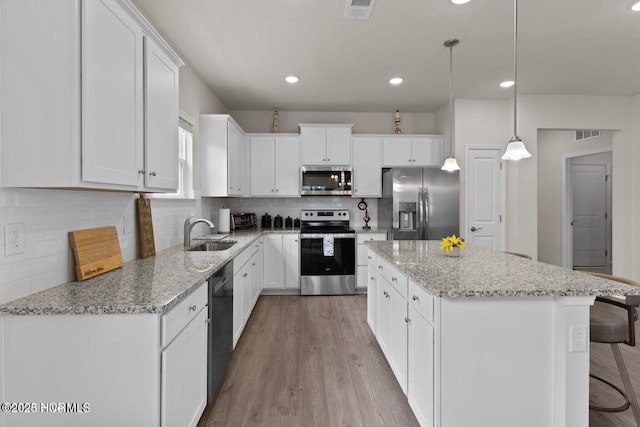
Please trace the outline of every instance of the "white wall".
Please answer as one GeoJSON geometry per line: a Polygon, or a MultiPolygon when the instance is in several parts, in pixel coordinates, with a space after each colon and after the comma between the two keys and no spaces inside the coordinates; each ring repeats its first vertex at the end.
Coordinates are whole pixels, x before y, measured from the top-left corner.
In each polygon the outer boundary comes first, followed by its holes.
{"type": "MultiPolygon", "coordinates": [[[[637,241],[640,237],[640,230],[633,220],[640,212],[638,181],[640,173],[632,167],[640,161],[640,102],[639,98],[619,97],[575,96],[546,95],[542,96],[522,95],[519,99],[519,134],[532,154],[531,158],[516,162],[507,162],[506,217],[506,250],[538,254],[537,185],[538,147],[538,129],[586,129],[621,130],[613,135],[613,211],[615,215],[613,231],[614,274],[640,280],[640,266],[633,266],[632,259],[638,259],[640,247],[637,241]]],[[[460,159],[464,144],[481,143],[502,143],[508,141],[513,131],[511,101],[456,100],[456,155],[460,159]]]]}
{"type": "MultiPolygon", "coordinates": [[[[75,279],[73,255],[68,245],[68,231],[112,225],[117,227],[124,262],[138,258],[138,250],[134,201],[137,195],[128,193],[0,188],[0,303],[4,303],[75,279]],[[6,256],[4,249],[4,224],[23,223],[25,227],[25,254],[6,256]]],[[[183,242],[183,222],[190,215],[201,215],[201,205],[208,205],[207,201],[163,199],[154,198],[151,202],[156,252],[183,242]]],[[[200,113],[225,113],[226,109],[196,74],[187,66],[180,70],[180,110],[194,119],[196,143],[194,148],[197,153],[198,119],[200,113]]]]}
{"type": "MultiPolygon", "coordinates": [[[[298,123],[320,123],[343,124],[354,124],[353,133],[363,134],[372,133],[393,134],[395,126],[394,122],[395,112],[385,113],[345,112],[309,112],[279,111],[279,117],[280,133],[299,133],[298,123]]],[[[245,131],[251,133],[271,132],[273,128],[273,111],[231,111],[230,113],[245,131]]],[[[409,134],[430,134],[435,133],[434,126],[434,115],[425,113],[401,113],[401,125],[402,133],[409,134]]]]}
{"type": "MultiPolygon", "coordinates": [[[[538,205],[538,260],[549,263],[562,266],[562,213],[563,201],[562,197],[563,169],[564,155],[589,152],[594,150],[611,148],[613,136],[612,131],[603,131],[601,137],[578,142],[575,141],[575,130],[539,130],[538,135],[538,169],[537,173],[538,189],[537,201],[538,205]]],[[[581,163],[598,162],[611,164],[611,152],[603,154],[577,157],[573,163],[581,163]]]]}
{"type": "Polygon", "coordinates": [[[199,114],[222,114],[227,113],[227,109],[190,66],[186,65],[180,69],[180,114],[193,125],[194,140],[193,143],[194,147],[193,151],[194,165],[194,188],[201,189],[200,168],[200,149],[199,114]]]}

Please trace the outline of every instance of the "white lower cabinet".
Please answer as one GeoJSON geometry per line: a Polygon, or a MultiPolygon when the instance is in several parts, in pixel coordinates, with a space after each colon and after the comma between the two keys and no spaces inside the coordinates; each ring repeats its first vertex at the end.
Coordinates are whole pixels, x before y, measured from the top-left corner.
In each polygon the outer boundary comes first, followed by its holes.
{"type": "Polygon", "coordinates": [[[368,282],[367,293],[369,297],[367,299],[367,320],[370,327],[374,334],[376,334],[376,320],[377,316],[376,311],[377,283],[377,274],[376,255],[373,251],[368,251],[368,261],[367,272],[368,282]]]}
{"type": "Polygon", "coordinates": [[[171,344],[162,351],[161,358],[162,372],[161,397],[161,426],[196,426],[207,404],[207,319],[208,313],[207,309],[202,309],[193,321],[187,325],[171,344]]]}
{"type": "Polygon", "coordinates": [[[263,237],[264,241],[264,290],[286,292],[300,290],[299,247],[299,234],[268,234],[263,237]]]}
{"type": "Polygon", "coordinates": [[[380,344],[395,375],[404,393],[407,394],[407,304],[406,299],[382,276],[378,275],[377,288],[378,293],[377,302],[377,331],[380,344]]]}
{"type": "Polygon", "coordinates": [[[237,256],[234,260],[233,293],[233,346],[235,347],[243,331],[250,316],[261,291],[261,285],[263,274],[263,240],[259,239],[237,256]]]}
{"type": "Polygon", "coordinates": [[[434,326],[410,304],[409,309],[408,346],[407,385],[407,395],[409,404],[422,427],[434,426],[434,326]]]}
{"type": "Polygon", "coordinates": [[[207,397],[206,381],[207,361],[207,287],[206,282],[162,316],[156,313],[127,314],[21,315],[5,315],[0,317],[0,358],[3,368],[2,389],[0,393],[0,400],[10,402],[38,402],[38,411],[29,414],[19,413],[0,414],[0,425],[15,427],[48,426],[82,427],[89,426],[195,426],[204,411],[207,397]],[[40,405],[55,402],[77,403],[84,413],[44,411],[40,405]]]}

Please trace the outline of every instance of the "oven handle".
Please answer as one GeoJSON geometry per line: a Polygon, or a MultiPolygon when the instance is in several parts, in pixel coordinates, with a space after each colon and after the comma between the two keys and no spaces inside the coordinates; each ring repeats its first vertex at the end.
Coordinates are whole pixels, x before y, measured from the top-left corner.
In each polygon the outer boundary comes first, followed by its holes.
{"type": "Polygon", "coordinates": [[[355,237],[356,233],[301,233],[300,236],[301,239],[314,239],[323,238],[328,235],[333,237],[336,238],[348,238],[355,239],[355,237]]]}

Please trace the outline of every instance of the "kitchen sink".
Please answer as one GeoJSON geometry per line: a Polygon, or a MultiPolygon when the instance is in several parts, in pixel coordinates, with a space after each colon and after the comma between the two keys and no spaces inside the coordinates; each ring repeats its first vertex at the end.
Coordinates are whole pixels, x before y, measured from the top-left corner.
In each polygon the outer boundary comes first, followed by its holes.
{"type": "Polygon", "coordinates": [[[229,249],[237,243],[237,241],[210,241],[212,242],[207,242],[196,245],[188,249],[190,251],[221,251],[229,249]]]}

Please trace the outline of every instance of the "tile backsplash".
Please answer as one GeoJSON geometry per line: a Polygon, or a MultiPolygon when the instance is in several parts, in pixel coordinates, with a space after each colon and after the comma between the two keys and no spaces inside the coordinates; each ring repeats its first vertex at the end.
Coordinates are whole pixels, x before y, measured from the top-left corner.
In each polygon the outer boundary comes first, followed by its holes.
{"type": "MultiPolygon", "coordinates": [[[[307,196],[298,198],[209,198],[210,204],[203,204],[203,214],[213,217],[214,223],[218,223],[218,209],[225,207],[230,208],[232,213],[241,212],[256,213],[260,224],[260,217],[266,213],[274,217],[279,214],[284,218],[288,216],[294,219],[300,216],[300,209],[317,209],[321,208],[334,209],[349,209],[351,214],[351,226],[358,229],[364,225],[364,212],[359,210],[357,206],[360,199],[342,196],[307,196]]],[[[368,205],[368,211],[371,218],[369,225],[375,228],[378,224],[378,199],[365,199],[368,205]]]]}
{"type": "MultiPolygon", "coordinates": [[[[137,194],[109,192],[26,189],[0,189],[0,303],[4,303],[75,279],[74,261],[68,240],[68,231],[114,225],[117,229],[124,262],[138,258],[138,251],[135,206],[137,194]],[[5,224],[24,223],[25,237],[25,253],[7,256],[4,243],[5,224]]],[[[191,215],[201,215],[201,200],[182,200],[153,198],[151,203],[156,252],[182,242],[184,220],[191,215]]]]}
{"type": "MultiPolygon", "coordinates": [[[[124,262],[139,258],[138,251],[135,205],[137,194],[113,192],[29,189],[0,189],[0,304],[70,281],[75,280],[74,261],[68,240],[68,231],[105,226],[116,226],[124,262]],[[5,224],[24,224],[25,236],[25,253],[6,256],[4,241],[5,224]]],[[[349,209],[352,215],[351,224],[354,228],[362,227],[364,214],[356,207],[360,199],[346,197],[314,196],[299,198],[208,198],[187,200],[151,198],[152,217],[156,251],[183,243],[183,226],[186,218],[195,215],[218,221],[218,208],[230,207],[233,212],[254,212],[260,218],[266,211],[269,215],[297,218],[303,208],[338,208],[349,209]]],[[[377,224],[377,199],[366,199],[369,206],[370,224],[374,228],[377,224]]],[[[193,232],[194,236],[208,232],[206,225],[197,225],[193,232]]]]}

